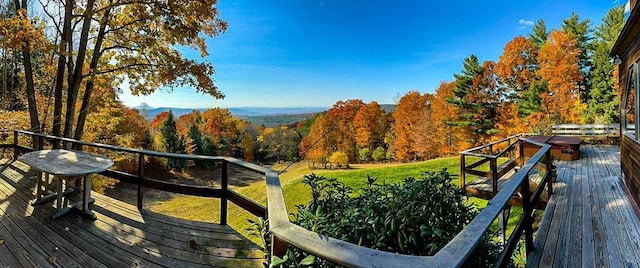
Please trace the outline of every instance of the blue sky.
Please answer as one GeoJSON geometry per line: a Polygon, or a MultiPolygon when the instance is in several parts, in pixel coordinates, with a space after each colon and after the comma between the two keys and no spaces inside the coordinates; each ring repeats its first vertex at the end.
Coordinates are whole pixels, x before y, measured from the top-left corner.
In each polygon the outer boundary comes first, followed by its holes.
{"type": "MultiPolygon", "coordinates": [[[[598,24],[609,9],[623,2],[608,0],[575,1],[571,0],[485,1],[448,1],[308,0],[256,1],[249,0],[219,1],[220,16],[229,23],[228,32],[208,41],[210,55],[203,60],[212,62],[216,69],[215,81],[227,98],[217,101],[210,96],[199,94],[188,88],[176,90],[171,93],[158,92],[149,96],[133,97],[126,92],[120,96],[125,105],[136,106],[143,102],[155,107],[173,107],[196,108],[253,106],[265,107],[330,106],[339,100],[360,99],[366,102],[393,103],[395,99],[409,91],[432,92],[443,81],[453,81],[453,74],[461,71],[463,58],[475,53],[480,59],[497,61],[506,43],[516,36],[529,34],[534,21],[544,19],[549,30],[559,28],[562,21],[574,11],[582,18],[589,18],[594,26],[598,24]]],[[[197,53],[183,51],[188,57],[199,57],[197,53]]]]}

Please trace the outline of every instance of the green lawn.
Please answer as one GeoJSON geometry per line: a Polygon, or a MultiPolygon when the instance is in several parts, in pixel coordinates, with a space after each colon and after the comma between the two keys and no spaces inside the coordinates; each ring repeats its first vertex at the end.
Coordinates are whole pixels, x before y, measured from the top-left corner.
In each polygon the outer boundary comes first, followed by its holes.
{"type": "MultiPolygon", "coordinates": [[[[416,163],[402,164],[378,164],[354,165],[352,169],[344,170],[310,170],[305,163],[297,163],[280,175],[283,191],[289,212],[295,211],[295,205],[307,203],[310,199],[310,189],[301,183],[303,176],[312,173],[338,179],[346,185],[355,189],[359,189],[366,185],[367,175],[378,178],[378,183],[395,183],[400,182],[407,177],[420,178],[424,172],[436,172],[446,168],[450,174],[459,175],[459,157],[449,157],[416,163]]],[[[219,199],[205,198],[182,195],[175,195],[171,199],[160,201],[149,200],[145,204],[145,208],[158,212],[190,219],[212,222],[219,222],[219,199]]],[[[228,213],[228,224],[247,237],[248,233],[245,229],[248,225],[247,219],[256,218],[230,202],[228,213]]],[[[262,204],[266,204],[265,182],[261,181],[247,186],[233,189],[241,194],[262,204]]],[[[521,210],[515,207],[512,211],[510,222],[511,227],[515,225],[515,219],[521,215],[521,210]]],[[[487,201],[473,198],[470,200],[479,207],[486,206],[487,201]]],[[[274,170],[283,169],[285,166],[274,166],[274,170]]],[[[457,175],[451,183],[458,185],[457,175]]]]}

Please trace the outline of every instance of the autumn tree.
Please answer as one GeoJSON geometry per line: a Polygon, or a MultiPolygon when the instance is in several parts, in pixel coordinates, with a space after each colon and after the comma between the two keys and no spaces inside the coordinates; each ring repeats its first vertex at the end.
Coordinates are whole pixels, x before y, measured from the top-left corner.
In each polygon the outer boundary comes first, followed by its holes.
{"type": "Polygon", "coordinates": [[[507,88],[509,93],[509,100],[518,104],[519,117],[526,117],[532,112],[538,110],[541,102],[540,95],[540,86],[544,84],[537,75],[538,64],[537,63],[538,49],[530,40],[520,36],[513,39],[505,45],[504,51],[496,65],[496,73],[500,80],[501,84],[507,88]]]}
{"type": "Polygon", "coordinates": [[[295,129],[291,129],[285,126],[278,126],[280,127],[268,128],[264,128],[260,133],[257,139],[259,146],[258,152],[263,156],[262,159],[268,161],[273,161],[278,162],[282,160],[292,161],[296,160],[301,139],[299,134],[295,129]]]}
{"type": "Polygon", "coordinates": [[[137,110],[128,108],[119,101],[115,89],[100,88],[93,93],[90,109],[92,110],[87,119],[86,127],[87,133],[84,140],[94,142],[122,146],[133,148],[145,148],[148,142],[146,120],[141,116],[137,110]]]}
{"type": "Polygon", "coordinates": [[[308,135],[303,138],[300,144],[300,152],[303,157],[309,161],[310,165],[315,166],[315,164],[320,164],[326,167],[329,155],[333,152],[331,145],[333,143],[331,135],[335,128],[335,124],[329,121],[327,114],[319,114],[315,119],[312,124],[308,135]]]}
{"type": "Polygon", "coordinates": [[[458,112],[458,108],[454,105],[446,101],[454,97],[453,91],[455,87],[455,82],[442,82],[438,87],[433,97],[431,108],[431,118],[433,126],[429,133],[433,138],[434,144],[434,148],[438,149],[437,155],[441,156],[444,155],[446,156],[455,154],[466,146],[461,142],[464,140],[463,133],[459,132],[458,127],[448,123],[457,119],[458,112]]]}
{"type": "Polygon", "coordinates": [[[330,133],[332,143],[329,145],[333,147],[333,151],[340,151],[344,153],[349,157],[349,161],[355,161],[357,158],[356,133],[356,129],[354,125],[354,120],[357,113],[365,104],[361,100],[355,99],[351,99],[353,100],[341,101],[336,102],[327,112],[327,119],[335,125],[335,131],[330,133]]]}
{"type": "Polygon", "coordinates": [[[624,6],[618,6],[609,10],[603,19],[601,24],[597,26],[594,33],[595,37],[593,44],[594,50],[592,59],[593,63],[593,67],[590,71],[591,85],[591,90],[588,102],[588,107],[584,118],[586,123],[614,123],[619,121],[619,104],[618,91],[615,85],[616,77],[614,73],[615,68],[614,64],[610,59],[609,54],[624,24],[624,6]]]}
{"type": "MultiPolygon", "coordinates": [[[[89,109],[90,101],[95,87],[104,86],[96,83],[100,77],[107,77],[110,84],[119,84],[126,80],[133,95],[148,94],[159,88],[172,89],[178,87],[192,87],[197,91],[218,98],[224,97],[215,85],[212,77],[214,70],[212,64],[183,57],[178,47],[188,47],[200,52],[201,56],[207,56],[205,36],[213,37],[225,31],[228,25],[218,17],[217,0],[193,1],[158,1],[90,0],[81,3],[74,0],[37,2],[43,5],[34,9],[42,10],[48,23],[53,30],[48,38],[56,43],[56,55],[57,69],[54,86],[54,124],[53,134],[81,139],[89,109]]],[[[32,48],[33,39],[24,39],[22,43],[24,73],[32,128],[38,132],[38,112],[36,108],[32,48]]],[[[27,1],[14,0],[17,16],[26,21],[32,21],[27,14],[27,1]]]]}
{"type": "Polygon", "coordinates": [[[203,112],[201,116],[202,131],[204,136],[208,137],[213,147],[214,154],[229,156],[250,160],[254,160],[255,148],[254,136],[249,133],[250,128],[249,123],[234,116],[230,113],[228,109],[212,108],[203,112]]]}
{"type": "Polygon", "coordinates": [[[355,136],[357,147],[360,149],[365,149],[371,152],[377,147],[384,145],[384,137],[386,126],[386,122],[385,113],[377,102],[373,101],[361,107],[357,112],[354,118],[355,136]]]}
{"type": "Polygon", "coordinates": [[[395,119],[395,124],[394,128],[395,138],[394,144],[395,156],[397,160],[404,161],[430,159],[435,153],[435,149],[433,140],[433,135],[431,116],[431,102],[432,96],[428,94],[421,95],[418,91],[411,91],[401,97],[397,104],[393,116],[395,119]]]}
{"type": "Polygon", "coordinates": [[[581,110],[584,109],[579,98],[578,84],[582,79],[579,62],[579,58],[580,50],[575,39],[572,34],[568,34],[560,31],[551,32],[547,41],[541,48],[538,59],[540,65],[539,76],[548,83],[548,90],[542,93],[543,104],[546,113],[551,114],[555,123],[576,122],[580,121],[581,110]]]}
{"type": "Polygon", "coordinates": [[[454,97],[448,100],[452,104],[456,105],[459,110],[458,118],[449,123],[459,127],[467,132],[467,139],[473,145],[478,145],[486,141],[490,140],[490,137],[498,132],[496,128],[496,110],[501,101],[504,97],[502,88],[498,84],[495,72],[495,63],[486,60],[481,67],[475,54],[465,59],[462,73],[453,75],[456,79],[455,83],[455,87],[453,91],[454,97]]]}
{"type": "Polygon", "coordinates": [[[187,136],[187,134],[190,130],[193,125],[197,126],[201,126],[202,119],[200,111],[194,109],[193,111],[187,114],[184,114],[179,117],[176,123],[177,130],[180,135],[187,136]]]}

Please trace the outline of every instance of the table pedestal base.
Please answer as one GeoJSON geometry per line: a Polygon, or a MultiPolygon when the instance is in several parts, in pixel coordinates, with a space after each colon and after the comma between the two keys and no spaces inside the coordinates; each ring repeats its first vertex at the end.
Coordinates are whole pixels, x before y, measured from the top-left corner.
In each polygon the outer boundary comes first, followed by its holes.
{"type": "Polygon", "coordinates": [[[95,199],[90,197],[91,189],[90,177],[84,176],[79,177],[63,176],[55,176],[54,179],[57,180],[55,193],[48,189],[49,181],[49,174],[42,172],[38,172],[38,177],[36,199],[32,204],[33,206],[54,200],[56,200],[56,212],[50,217],[54,219],[58,218],[72,211],[77,211],[83,217],[95,220],[97,218],[89,206],[90,204],[95,202],[95,199]],[[82,200],[67,206],[68,200],[68,195],[74,192],[77,190],[69,185],[72,178],[84,180],[82,192],[82,200]]]}

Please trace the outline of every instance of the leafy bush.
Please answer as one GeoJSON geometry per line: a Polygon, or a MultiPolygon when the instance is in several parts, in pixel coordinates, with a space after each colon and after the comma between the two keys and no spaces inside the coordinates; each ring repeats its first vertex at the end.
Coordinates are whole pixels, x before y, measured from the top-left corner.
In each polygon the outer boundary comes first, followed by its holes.
{"type": "Polygon", "coordinates": [[[370,152],[369,148],[368,148],[364,147],[366,148],[361,148],[359,151],[359,160],[362,162],[368,162],[370,159],[370,152]]]}
{"type": "Polygon", "coordinates": [[[372,155],[373,160],[379,162],[381,162],[385,160],[386,158],[386,150],[382,147],[377,147],[374,151],[372,155]]]}
{"type": "Polygon", "coordinates": [[[337,151],[339,152],[334,152],[331,156],[330,155],[329,162],[335,165],[339,168],[344,167],[348,167],[348,155],[343,152],[337,151]]]}
{"type": "MultiPolygon", "coordinates": [[[[375,178],[368,177],[366,187],[355,195],[353,190],[337,180],[313,174],[305,176],[303,183],[311,187],[312,200],[306,205],[299,205],[296,213],[292,215],[296,224],[313,231],[363,246],[389,252],[416,255],[433,255],[457,235],[477,214],[477,210],[468,203],[462,191],[452,183],[447,170],[436,173],[425,173],[421,179],[407,178],[400,184],[377,184],[375,178]]],[[[498,247],[490,242],[491,237],[485,236],[465,265],[473,267],[490,266],[497,256],[498,247]]],[[[296,261],[291,262],[278,258],[272,263],[295,265],[306,259],[306,253],[291,247],[287,254],[287,259],[296,261]]],[[[313,266],[334,266],[323,260],[315,259],[313,266]]]]}

